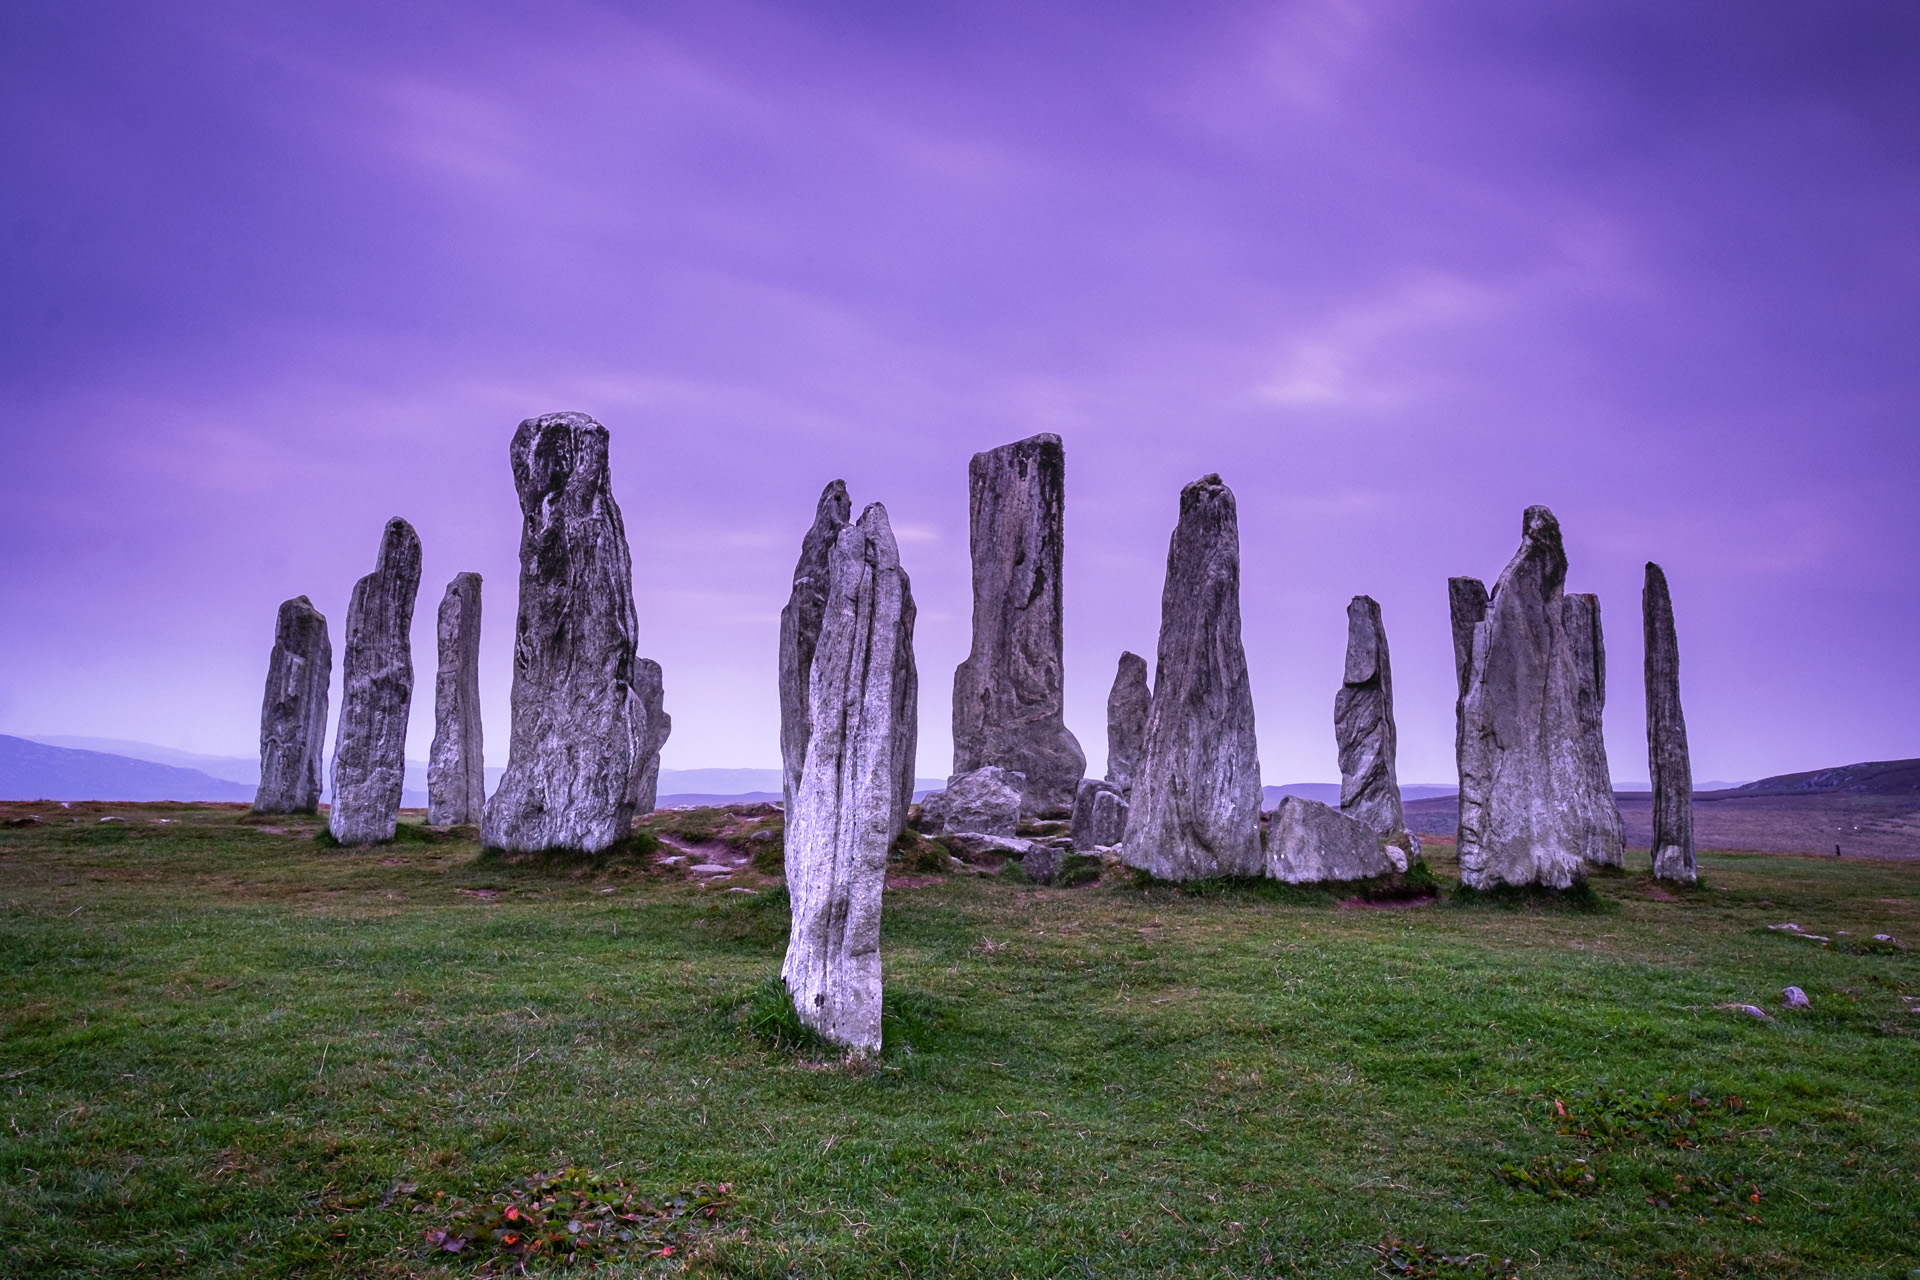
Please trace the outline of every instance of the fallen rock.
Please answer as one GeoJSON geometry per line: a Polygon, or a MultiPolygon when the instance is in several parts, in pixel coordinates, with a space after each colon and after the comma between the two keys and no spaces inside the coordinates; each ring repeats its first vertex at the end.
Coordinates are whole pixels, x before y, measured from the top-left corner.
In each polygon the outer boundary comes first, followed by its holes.
{"type": "Polygon", "coordinates": [[[1787,1008],[1801,1009],[1810,1007],[1810,1000],[1802,989],[1796,986],[1788,986],[1782,990],[1782,997],[1787,1008]]]}
{"type": "Polygon", "coordinates": [[[971,653],[955,672],[953,706],[954,774],[966,774],[989,766],[1025,775],[1024,812],[1035,816],[1070,810],[1086,757],[1063,719],[1062,561],[1064,501],[1064,450],[1058,435],[1042,434],[973,456],[969,469],[973,612],[971,653]]]}
{"type": "Polygon", "coordinates": [[[942,838],[949,844],[975,856],[990,855],[1008,855],[1023,858],[1038,846],[1035,841],[1016,836],[977,832],[956,832],[947,834],[942,838]]]}
{"type": "Polygon", "coordinates": [[[1163,596],[1155,682],[1141,758],[1134,779],[1123,846],[1126,865],[1163,880],[1181,881],[1262,874],[1265,864],[1258,833],[1261,795],[1253,706],[1240,630],[1237,512],[1233,494],[1215,474],[1187,485],[1181,494],[1179,519],[1171,540],[1163,596]]]}
{"type": "Polygon", "coordinates": [[[899,727],[900,664],[910,661],[909,594],[885,508],[874,503],[836,538],[828,564],[828,588],[808,683],[810,736],[786,830],[786,874],[792,901],[790,941],[781,972],[800,1019],[824,1038],[857,1053],[876,1053],[881,1047],[882,976],[879,943],[886,860],[899,816],[904,756],[913,754],[899,727]]]}
{"type": "Polygon", "coordinates": [[[1022,870],[1028,879],[1041,884],[1051,883],[1057,876],[1063,856],[1059,850],[1047,846],[1035,845],[1021,859],[1022,870]]]}
{"type": "Polygon", "coordinates": [[[1119,659],[1115,677],[1107,703],[1108,761],[1106,780],[1114,785],[1122,796],[1129,795],[1143,744],[1151,702],[1146,661],[1141,657],[1124,650],[1119,659]]]}
{"type": "Polygon", "coordinates": [[[481,627],[481,575],[464,571],[449,583],[437,613],[438,663],[435,690],[435,731],[428,762],[428,823],[435,825],[478,824],[485,807],[484,753],[478,678],[478,662],[481,627]]]}
{"type": "Polygon", "coordinates": [[[939,832],[972,832],[1013,836],[1019,824],[1024,784],[1023,776],[995,766],[989,766],[949,777],[945,792],[935,793],[922,802],[923,817],[939,832]]]}
{"type": "Polygon", "coordinates": [[[1362,880],[1407,870],[1406,853],[1383,844],[1380,835],[1372,827],[1322,803],[1295,796],[1285,796],[1269,819],[1265,869],[1267,877],[1293,884],[1362,880]]]}
{"type": "Polygon", "coordinates": [[[635,614],[630,554],[620,511],[610,488],[607,429],[583,413],[556,413],[522,421],[509,449],[522,520],[509,764],[484,812],[483,846],[510,852],[557,850],[602,851],[629,836],[647,756],[648,722],[637,684],[635,614]]]}
{"type": "Polygon", "coordinates": [[[1347,608],[1348,636],[1343,684],[1335,701],[1335,730],[1342,781],[1340,811],[1391,840],[1407,830],[1396,771],[1397,735],[1393,713],[1390,659],[1380,608],[1375,600],[1363,595],[1354,597],[1347,608]]]}
{"type": "Polygon", "coordinates": [[[332,654],[326,620],[304,595],[283,602],[279,607],[262,708],[260,740],[260,782],[253,808],[263,814],[316,813],[322,789],[322,759],[328,712],[332,654]]]}
{"type": "Polygon", "coordinates": [[[1739,1003],[1725,1003],[1716,1005],[1715,1009],[1741,1013],[1761,1021],[1773,1021],[1772,1016],[1762,1009],[1755,1005],[1739,1003]]]}
{"type": "Polygon", "coordinates": [[[1679,662],[1676,629],[1667,579],[1659,564],[1646,563],[1643,593],[1644,657],[1647,738],[1652,792],[1652,860],[1654,877],[1689,884],[1697,881],[1693,831],[1693,807],[1690,756],[1679,686],[1679,662]]]}
{"type": "Polygon", "coordinates": [[[1119,844],[1124,836],[1126,815],[1128,807],[1117,786],[1101,780],[1083,779],[1077,793],[1070,830],[1071,848],[1082,851],[1119,844]]]}
{"type": "Polygon", "coordinates": [[[374,572],[356,582],[349,606],[343,647],[343,698],[333,760],[329,831],[341,845],[358,846],[391,840],[395,834],[404,778],[404,751],[413,682],[410,635],[421,570],[421,546],[417,534],[405,520],[396,517],[386,524],[374,572]]]}

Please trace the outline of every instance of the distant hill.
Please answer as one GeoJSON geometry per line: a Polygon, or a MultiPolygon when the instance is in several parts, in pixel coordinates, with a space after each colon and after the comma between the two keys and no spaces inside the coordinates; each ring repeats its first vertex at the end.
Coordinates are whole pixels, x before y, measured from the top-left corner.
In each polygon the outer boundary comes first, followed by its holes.
{"type": "MultiPolygon", "coordinates": [[[[1338,807],[1340,801],[1341,785],[1336,783],[1295,783],[1262,787],[1264,808],[1271,808],[1277,805],[1282,797],[1292,795],[1338,807]]],[[[1400,789],[1403,802],[1457,794],[1457,786],[1436,784],[1402,784],[1400,789]]]]}
{"type": "Polygon", "coordinates": [[[1842,793],[1873,795],[1920,795],[1920,758],[1899,761],[1867,762],[1815,771],[1775,776],[1746,784],[1731,790],[1746,794],[1773,794],[1842,793]]]}
{"type": "Polygon", "coordinates": [[[55,746],[0,734],[0,799],[13,800],[203,801],[252,802],[256,787],[216,777],[202,771],[95,751],[55,746]]]}

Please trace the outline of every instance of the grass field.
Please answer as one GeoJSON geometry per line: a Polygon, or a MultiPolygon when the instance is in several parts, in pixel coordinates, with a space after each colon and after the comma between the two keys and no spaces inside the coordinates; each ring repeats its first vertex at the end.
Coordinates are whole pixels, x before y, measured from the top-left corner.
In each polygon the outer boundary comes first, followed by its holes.
{"type": "Polygon", "coordinates": [[[888,894],[884,951],[890,1002],[906,1044],[866,1067],[770,1046],[748,1031],[749,995],[777,970],[786,937],[783,895],[700,887],[655,864],[508,866],[481,860],[471,840],[414,838],[362,853],[317,848],[311,821],[266,824],[211,807],[0,805],[0,821],[38,813],[38,825],[0,827],[0,1270],[9,1275],[473,1275],[480,1262],[428,1246],[454,1210],[534,1174],[583,1165],[653,1194],[727,1183],[732,1203],[715,1225],[602,1266],[600,1274],[1066,1277],[1157,1276],[1905,1276],[1920,1263],[1919,959],[1870,935],[1920,936],[1920,866],[1730,854],[1703,857],[1704,889],[1664,898],[1642,873],[1600,879],[1597,909],[1450,901],[1411,910],[1348,909],[1315,895],[1245,887],[1201,895],[1111,882],[1057,891],[988,876],[925,876],[888,894]],[[1834,949],[1765,928],[1787,920],[1835,939],[1834,949]],[[1805,988],[1811,1009],[1782,1008],[1786,985],[1805,988]],[[1769,1022],[1720,1006],[1762,1005],[1769,1022]]]}

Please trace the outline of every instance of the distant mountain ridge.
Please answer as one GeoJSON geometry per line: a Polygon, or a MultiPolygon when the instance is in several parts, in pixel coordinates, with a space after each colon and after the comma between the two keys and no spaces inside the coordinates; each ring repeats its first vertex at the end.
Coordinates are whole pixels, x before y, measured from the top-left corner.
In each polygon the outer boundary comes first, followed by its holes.
{"type": "Polygon", "coordinates": [[[1746,784],[1731,790],[1745,794],[1848,793],[1878,795],[1901,795],[1920,794],[1920,758],[1894,761],[1865,762],[1821,770],[1775,776],[1746,784]]]}
{"type": "Polygon", "coordinates": [[[0,734],[0,799],[71,801],[79,800],[146,801],[252,802],[257,787],[213,776],[203,771],[95,751],[49,745],[27,739],[0,734]]]}

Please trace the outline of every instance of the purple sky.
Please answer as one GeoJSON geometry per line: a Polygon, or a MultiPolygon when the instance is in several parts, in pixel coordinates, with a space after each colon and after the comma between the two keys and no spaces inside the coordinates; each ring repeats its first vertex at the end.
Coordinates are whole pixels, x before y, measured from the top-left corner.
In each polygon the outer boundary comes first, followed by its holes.
{"type": "Polygon", "coordinates": [[[27,3],[0,11],[0,732],[111,735],[224,754],[252,753],[275,605],[305,592],[339,629],[388,515],[409,517],[425,541],[412,755],[429,740],[434,608],[455,571],[484,573],[489,754],[504,761],[518,525],[505,448],[523,416],[575,408],[606,422],[634,556],[644,651],[666,667],[670,767],[778,764],[774,645],[793,561],[820,486],[835,476],[891,511],[920,605],[921,775],[948,769],[951,671],[967,650],[966,461],[972,452],[1048,429],[1067,441],[1068,720],[1100,769],[1106,691],[1122,647],[1151,656],[1178,487],[1217,470],[1240,499],[1245,627],[1267,781],[1337,779],[1331,723],[1349,595],[1380,599],[1393,648],[1404,780],[1451,780],[1453,720],[1445,577],[1499,573],[1530,503],[1550,504],[1566,527],[1573,588],[1601,594],[1611,662],[1608,738],[1617,780],[1645,779],[1638,598],[1643,560],[1661,560],[1673,582],[1696,778],[1722,779],[1919,753],[1920,9],[1903,3],[1473,3],[906,4],[27,3]]]}

